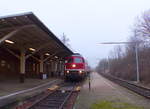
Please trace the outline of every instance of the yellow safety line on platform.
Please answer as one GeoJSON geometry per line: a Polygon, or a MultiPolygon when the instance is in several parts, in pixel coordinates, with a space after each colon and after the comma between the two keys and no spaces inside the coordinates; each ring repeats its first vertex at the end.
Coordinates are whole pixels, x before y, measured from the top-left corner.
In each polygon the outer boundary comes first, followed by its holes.
{"type": "Polygon", "coordinates": [[[52,91],[58,89],[60,87],[57,85],[55,85],[47,89],[52,91]]]}
{"type": "Polygon", "coordinates": [[[35,90],[42,87],[47,85],[50,84],[51,84],[57,81],[58,80],[54,80],[45,84],[40,85],[33,88],[28,89],[20,91],[13,93],[12,93],[8,95],[2,96],[1,95],[0,100],[5,99],[9,97],[10,97],[20,94],[24,93],[35,90]]]}
{"type": "Polygon", "coordinates": [[[81,87],[79,86],[78,85],[75,89],[75,91],[80,91],[81,87]]]}

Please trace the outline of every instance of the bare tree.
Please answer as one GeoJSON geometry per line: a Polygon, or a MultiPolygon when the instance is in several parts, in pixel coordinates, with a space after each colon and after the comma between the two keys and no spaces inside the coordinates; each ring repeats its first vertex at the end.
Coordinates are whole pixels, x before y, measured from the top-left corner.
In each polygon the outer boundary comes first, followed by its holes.
{"type": "Polygon", "coordinates": [[[69,37],[68,39],[64,33],[63,34],[63,35],[61,39],[62,42],[68,47],[70,47],[69,40],[70,42],[69,37]]]}
{"type": "Polygon", "coordinates": [[[100,60],[97,67],[96,68],[97,71],[102,73],[106,73],[106,72],[108,69],[108,60],[107,59],[103,59],[101,60],[100,60]]]}
{"type": "Polygon", "coordinates": [[[147,11],[146,11],[139,17],[138,17],[134,25],[134,32],[135,36],[139,39],[138,40],[146,41],[150,41],[150,10],[147,11]]]}
{"type": "Polygon", "coordinates": [[[109,60],[104,59],[100,61],[97,67],[97,70],[100,72],[104,72],[104,69],[107,62],[109,66],[109,72],[110,74],[119,78],[125,79],[128,80],[138,80],[136,79],[137,75],[136,65],[136,59],[135,57],[137,56],[135,51],[135,47],[138,47],[138,51],[139,67],[140,81],[144,83],[149,84],[150,82],[150,78],[149,80],[150,74],[150,68],[149,70],[150,64],[150,10],[144,12],[141,17],[138,17],[135,24],[134,23],[134,27],[132,30],[132,34],[128,40],[128,42],[133,42],[126,45],[125,44],[125,48],[123,51],[122,47],[118,46],[114,48],[111,52],[109,56],[109,60]]]}

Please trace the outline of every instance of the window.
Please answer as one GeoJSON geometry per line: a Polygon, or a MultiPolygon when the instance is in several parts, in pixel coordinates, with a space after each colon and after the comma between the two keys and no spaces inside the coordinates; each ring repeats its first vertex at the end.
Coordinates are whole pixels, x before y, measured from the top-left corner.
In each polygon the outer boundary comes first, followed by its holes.
{"type": "Polygon", "coordinates": [[[77,63],[83,63],[83,62],[82,58],[74,58],[74,62],[77,63]]]}
{"type": "Polygon", "coordinates": [[[68,63],[73,63],[73,59],[71,58],[70,58],[65,62],[68,63]]]}

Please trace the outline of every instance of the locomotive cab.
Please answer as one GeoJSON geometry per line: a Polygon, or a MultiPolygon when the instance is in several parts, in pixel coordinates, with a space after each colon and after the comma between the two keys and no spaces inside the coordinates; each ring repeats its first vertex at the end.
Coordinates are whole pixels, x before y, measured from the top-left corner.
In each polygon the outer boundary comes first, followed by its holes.
{"type": "Polygon", "coordinates": [[[68,79],[75,80],[79,80],[84,78],[86,74],[85,69],[85,62],[83,57],[79,55],[73,55],[71,56],[66,58],[65,65],[65,79],[68,80],[68,79]]]}

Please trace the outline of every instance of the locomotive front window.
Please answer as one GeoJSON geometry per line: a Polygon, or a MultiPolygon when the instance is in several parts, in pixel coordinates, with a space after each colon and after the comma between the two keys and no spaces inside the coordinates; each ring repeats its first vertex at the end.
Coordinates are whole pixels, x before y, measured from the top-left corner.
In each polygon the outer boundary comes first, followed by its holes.
{"type": "Polygon", "coordinates": [[[73,63],[73,59],[71,58],[70,57],[67,61],[67,63],[73,63]]]}
{"type": "Polygon", "coordinates": [[[83,62],[82,58],[74,58],[74,62],[77,63],[83,63],[83,62]]]}

